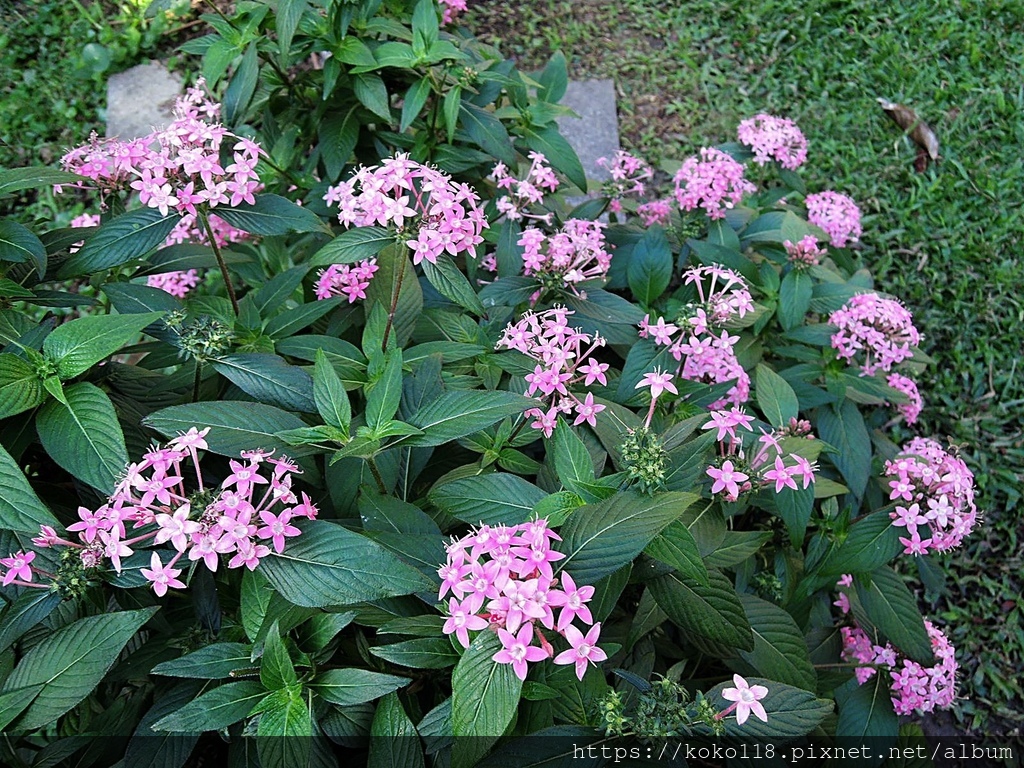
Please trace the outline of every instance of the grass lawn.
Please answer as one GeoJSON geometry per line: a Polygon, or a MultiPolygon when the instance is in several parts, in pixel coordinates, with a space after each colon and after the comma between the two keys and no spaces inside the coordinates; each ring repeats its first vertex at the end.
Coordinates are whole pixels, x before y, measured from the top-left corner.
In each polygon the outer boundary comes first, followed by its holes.
{"type": "Polygon", "coordinates": [[[952,0],[905,0],[901,2],[798,0],[530,0],[512,5],[494,0],[473,5],[465,23],[527,68],[540,66],[558,48],[571,57],[571,76],[577,79],[610,77],[616,79],[622,144],[653,162],[690,155],[700,146],[734,140],[738,121],[763,110],[795,119],[811,142],[805,176],[811,189],[830,188],[853,196],[864,212],[864,260],[877,276],[879,288],[904,299],[926,337],[923,347],[937,362],[920,384],[927,407],[915,431],[957,443],[977,476],[985,520],[963,549],[939,559],[948,574],[946,594],[921,596],[957,647],[965,699],[954,713],[962,728],[1010,735],[1024,718],[1024,655],[1021,496],[1024,485],[1024,171],[1024,6],[1014,0],[963,3],[952,0]],[[943,162],[921,174],[913,171],[915,149],[879,108],[877,96],[911,106],[936,130],[943,162]]]}

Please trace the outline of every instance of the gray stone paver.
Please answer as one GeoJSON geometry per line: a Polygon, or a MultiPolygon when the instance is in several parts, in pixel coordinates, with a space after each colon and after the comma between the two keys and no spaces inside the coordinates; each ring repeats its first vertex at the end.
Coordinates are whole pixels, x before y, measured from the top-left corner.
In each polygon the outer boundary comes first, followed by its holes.
{"type": "Polygon", "coordinates": [[[566,93],[561,102],[575,111],[580,117],[562,117],[557,120],[560,131],[577,153],[588,178],[599,181],[607,180],[610,176],[607,170],[596,165],[599,157],[610,157],[620,148],[618,131],[614,80],[609,79],[602,80],[570,81],[566,93]]]}
{"type": "Polygon", "coordinates": [[[173,118],[172,111],[174,100],[182,90],[182,78],[177,74],[170,72],[160,63],[154,61],[134,67],[109,78],[107,88],[107,137],[119,137],[126,140],[146,135],[155,129],[165,127],[173,118]]]}

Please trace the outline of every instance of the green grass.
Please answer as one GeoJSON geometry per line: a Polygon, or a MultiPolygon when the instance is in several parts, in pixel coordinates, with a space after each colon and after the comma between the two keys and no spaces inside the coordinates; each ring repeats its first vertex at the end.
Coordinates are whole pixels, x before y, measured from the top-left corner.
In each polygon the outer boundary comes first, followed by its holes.
{"type": "Polygon", "coordinates": [[[900,3],[776,0],[617,0],[531,0],[516,4],[479,2],[465,19],[471,29],[495,42],[523,68],[540,67],[555,49],[570,55],[572,78],[613,77],[617,84],[622,144],[653,162],[685,157],[703,145],[734,140],[737,122],[762,110],[796,119],[810,141],[809,161],[803,173],[812,189],[830,188],[852,195],[864,212],[864,258],[877,277],[877,286],[904,299],[926,337],[924,347],[937,361],[920,383],[927,407],[915,432],[950,438],[976,472],[985,522],[963,549],[940,559],[949,583],[946,595],[924,601],[957,645],[965,699],[954,712],[964,728],[1006,733],[1024,717],[1024,658],[1021,493],[1024,488],[1024,259],[1024,7],[1015,1],[906,0],[900,3]],[[876,96],[910,105],[933,127],[941,143],[942,162],[923,173],[913,171],[914,149],[878,107],[876,96]]]}

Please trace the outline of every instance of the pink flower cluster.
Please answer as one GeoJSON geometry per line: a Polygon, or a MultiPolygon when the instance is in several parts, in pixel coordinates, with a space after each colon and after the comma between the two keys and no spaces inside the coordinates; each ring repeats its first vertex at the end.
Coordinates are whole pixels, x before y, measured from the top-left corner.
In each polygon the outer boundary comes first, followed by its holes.
{"type": "Polygon", "coordinates": [[[588,392],[582,401],[568,388],[580,382],[586,387],[596,381],[607,386],[606,374],[610,364],[601,363],[589,356],[606,342],[596,334],[593,338],[569,325],[569,317],[573,312],[562,307],[556,307],[539,313],[527,312],[517,323],[508,325],[496,345],[497,349],[515,349],[538,362],[533,372],[526,375],[527,394],[533,396],[539,392],[546,402],[546,408],[530,408],[523,415],[536,418],[531,427],[542,431],[545,437],[550,437],[557,424],[557,415],[576,413],[574,425],[586,423],[596,427],[596,416],[607,407],[594,401],[593,394],[588,392]]]}
{"type": "Polygon", "coordinates": [[[524,230],[518,244],[524,247],[523,258],[525,275],[539,277],[546,286],[567,288],[577,295],[586,296],[576,286],[585,281],[606,279],[611,263],[611,255],[606,248],[603,222],[569,219],[559,231],[551,235],[546,235],[539,229],[531,227],[524,230]]]}
{"type": "Polygon", "coordinates": [[[460,644],[468,648],[470,644],[468,632],[490,628],[496,632],[503,646],[492,658],[496,663],[511,664],[517,677],[525,681],[529,663],[554,657],[554,664],[575,664],[577,677],[582,680],[588,665],[607,660],[607,654],[597,646],[600,630],[587,605],[595,593],[593,586],[577,586],[569,574],[563,572],[556,578],[551,565],[566,556],[551,548],[552,542],[562,540],[542,519],[515,526],[481,526],[466,536],[446,545],[447,561],[437,572],[442,579],[439,600],[452,591],[443,632],[455,635],[460,644]],[[542,628],[564,637],[571,647],[557,655],[542,628]],[[572,623],[577,619],[591,627],[585,635],[572,623]]]}
{"type": "MultiPolygon", "coordinates": [[[[202,561],[210,571],[216,571],[221,555],[232,555],[228,568],[248,567],[252,571],[272,551],[283,553],[287,538],[301,534],[291,521],[299,517],[316,518],[317,509],[303,492],[301,503],[292,489],[293,479],[301,470],[286,457],[272,458],[272,452],[255,450],[241,453],[240,460],[229,460],[231,474],[216,487],[206,487],[197,452],[207,448],[205,437],[209,429],[193,429],[148,452],[141,461],[128,466],[126,475],[106,503],[95,510],[79,507],[79,520],[66,529],[78,535],[79,543],[63,539],[50,527],[45,525],[33,543],[42,548],[65,546],[78,551],[82,567],[89,569],[99,567],[106,558],[119,574],[122,569],[122,559],[131,556],[140,545],[169,543],[176,552],[165,565],[158,550],[151,553],[151,568],[140,570],[159,597],[164,595],[169,587],[184,588],[178,577],[183,569],[174,567],[185,554],[190,562],[202,561]],[[146,531],[129,538],[127,524],[146,531]],[[192,474],[196,487],[187,491],[185,477],[192,474]]],[[[21,586],[31,581],[31,573],[24,569],[34,556],[17,553],[24,565],[14,570],[21,586]]]]}
{"type": "Polygon", "coordinates": [[[641,323],[639,337],[652,338],[657,346],[670,346],[670,353],[680,364],[676,374],[687,380],[713,384],[736,380],[735,384],[724,397],[711,405],[712,410],[730,402],[737,407],[749,399],[750,377],[738,362],[733,347],[740,337],[731,335],[720,327],[733,318],[741,318],[755,307],[744,279],[738,273],[718,265],[690,267],[683,273],[684,283],[695,285],[699,300],[684,307],[683,314],[673,323],[666,322],[662,316],[653,324],[648,314],[641,323]],[[708,285],[703,284],[710,277],[708,285]]]}
{"type": "Polygon", "coordinates": [[[860,210],[850,197],[832,191],[825,191],[820,193],[807,195],[805,201],[808,213],[808,221],[824,230],[831,239],[831,244],[836,247],[845,247],[847,243],[857,241],[862,233],[860,210]]]}
{"type": "Polygon", "coordinates": [[[60,161],[64,169],[91,179],[104,191],[129,187],[138,191],[140,202],[166,215],[171,211],[196,216],[197,206],[212,208],[222,204],[236,206],[243,202],[255,203],[254,195],[261,187],[256,167],[262,151],[255,141],[229,133],[216,119],[220,112],[220,105],[209,100],[202,79],[175,103],[173,121],[167,128],[129,141],[98,139],[94,134],[89,143],[68,152],[60,161]],[[222,167],[221,148],[225,140],[234,140],[232,162],[222,167]]]}
{"type": "Polygon", "coordinates": [[[898,373],[893,372],[887,378],[887,385],[909,397],[909,402],[896,404],[896,410],[905,420],[908,425],[914,425],[923,407],[923,402],[916,383],[913,379],[898,373]]]}
{"type": "Polygon", "coordinates": [[[862,351],[864,356],[860,375],[872,376],[879,370],[887,372],[895,365],[913,356],[912,347],[920,343],[920,335],[913,323],[911,313],[896,300],[885,298],[875,293],[862,293],[854,296],[829,316],[829,324],[837,326],[837,331],[831,337],[831,346],[836,349],[838,358],[851,361],[862,351]]]}
{"type": "Polygon", "coordinates": [[[339,221],[346,226],[360,227],[378,225],[395,229],[413,252],[413,264],[420,264],[424,259],[435,264],[439,255],[446,252],[454,257],[461,253],[475,258],[475,247],[483,241],[481,234],[487,223],[475,192],[469,185],[453,182],[448,174],[409,159],[408,154],[400,153],[383,160],[380,166],[360,167],[349,180],[328,188],[323,198],[327,203],[339,205],[339,221]]]}
{"type": "Polygon", "coordinates": [[[365,291],[378,268],[375,257],[352,265],[331,265],[326,269],[319,272],[315,287],[315,293],[318,300],[328,299],[334,296],[347,296],[349,303],[353,303],[357,300],[366,298],[365,291]]]}
{"type": "Polygon", "coordinates": [[[651,226],[656,224],[663,225],[669,223],[672,209],[671,202],[667,199],[662,199],[658,200],[652,200],[638,205],[637,212],[645,226],[651,226]]]}
{"type": "Polygon", "coordinates": [[[770,160],[776,160],[782,168],[794,171],[805,162],[807,157],[807,140],[794,122],[788,119],[762,113],[739,123],[738,136],[740,142],[752,148],[755,156],[754,161],[760,165],[764,165],[770,160]]]}
{"type": "Polygon", "coordinates": [[[443,24],[447,25],[451,24],[455,21],[456,17],[467,9],[467,4],[466,0],[439,0],[443,13],[443,24]]]}
{"type": "Polygon", "coordinates": [[[178,298],[184,298],[195,287],[200,283],[199,273],[195,268],[185,271],[176,271],[160,274],[150,275],[147,279],[147,286],[158,288],[178,298]]]}
{"type": "Polygon", "coordinates": [[[819,247],[817,239],[812,235],[808,234],[795,244],[786,239],[783,244],[790,262],[795,269],[806,269],[819,264],[822,257],[827,256],[827,251],[819,247]]]}
{"type": "Polygon", "coordinates": [[[943,552],[960,545],[964,537],[971,533],[979,517],[974,500],[974,475],[962,460],[944,450],[938,442],[927,438],[917,437],[910,441],[892,461],[886,461],[885,476],[889,479],[890,499],[898,504],[890,515],[894,521],[893,525],[906,528],[908,537],[899,537],[905,547],[904,554],[926,554],[931,550],[943,552]]]}
{"type": "Polygon", "coordinates": [[[523,179],[518,179],[511,175],[507,166],[499,162],[488,177],[495,181],[498,189],[507,190],[508,194],[496,198],[495,204],[500,214],[504,214],[509,220],[516,221],[526,218],[542,220],[550,225],[551,213],[540,215],[527,213],[530,207],[541,203],[546,194],[556,191],[560,183],[553,169],[547,165],[547,158],[540,152],[530,152],[528,156],[532,162],[523,179]]]}
{"type": "Polygon", "coordinates": [[[692,156],[685,161],[674,177],[676,201],[681,209],[689,211],[702,207],[711,219],[724,219],[725,211],[732,208],[741,201],[744,195],[756,191],[756,186],[744,178],[744,166],[719,149],[706,147],[701,149],[699,156],[692,156]]]}
{"type": "Polygon", "coordinates": [[[773,483],[775,494],[784,488],[798,489],[798,479],[805,490],[815,479],[815,465],[796,453],[785,453],[779,440],[794,433],[792,429],[762,434],[757,440],[758,446],[751,457],[744,449],[744,438],[736,430],[741,429],[749,433],[753,418],[737,406],[727,410],[712,410],[710,421],[701,427],[706,430],[717,430],[716,438],[719,442],[719,458],[705,472],[713,480],[711,494],[723,493],[726,501],[736,501],[740,495],[761,487],[770,487],[773,483]]]}
{"type": "Polygon", "coordinates": [[[610,211],[617,213],[622,210],[621,200],[629,195],[641,196],[645,194],[646,182],[653,177],[653,169],[644,161],[622,150],[618,150],[610,161],[607,157],[598,158],[597,162],[598,166],[609,170],[611,179],[603,185],[605,194],[611,198],[610,211]]]}
{"type": "Polygon", "coordinates": [[[955,657],[955,649],[943,633],[929,621],[924,621],[937,662],[928,668],[903,656],[889,643],[883,646],[872,643],[871,638],[860,628],[842,627],[843,657],[851,662],[874,665],[857,667],[854,674],[861,685],[872,677],[878,668],[888,670],[891,680],[892,702],[897,715],[910,715],[916,711],[921,714],[952,706],[956,696],[956,675],[958,667],[955,657]]]}

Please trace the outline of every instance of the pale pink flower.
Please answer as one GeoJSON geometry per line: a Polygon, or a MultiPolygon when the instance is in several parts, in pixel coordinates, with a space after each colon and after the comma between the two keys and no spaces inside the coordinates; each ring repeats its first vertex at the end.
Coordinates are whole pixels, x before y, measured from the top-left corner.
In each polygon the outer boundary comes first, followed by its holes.
{"type": "Polygon", "coordinates": [[[163,597],[170,588],[186,588],[185,584],[176,578],[181,574],[181,569],[172,568],[170,564],[164,566],[158,553],[154,551],[151,556],[151,565],[149,569],[144,568],[140,569],[141,574],[151,583],[155,594],[159,597],[163,597]]]}
{"type": "Polygon", "coordinates": [[[585,635],[570,624],[566,629],[566,638],[572,647],[556,656],[554,660],[554,664],[575,664],[577,678],[582,681],[589,662],[596,664],[607,659],[606,653],[596,645],[600,632],[601,623],[595,623],[585,635]]]}
{"type": "Polygon", "coordinates": [[[744,678],[737,674],[733,678],[736,688],[724,688],[721,695],[725,700],[735,702],[722,714],[723,718],[728,711],[735,710],[737,725],[743,725],[751,713],[763,722],[767,722],[768,716],[760,700],[765,698],[769,692],[767,687],[760,685],[750,686],[744,678]]]}

